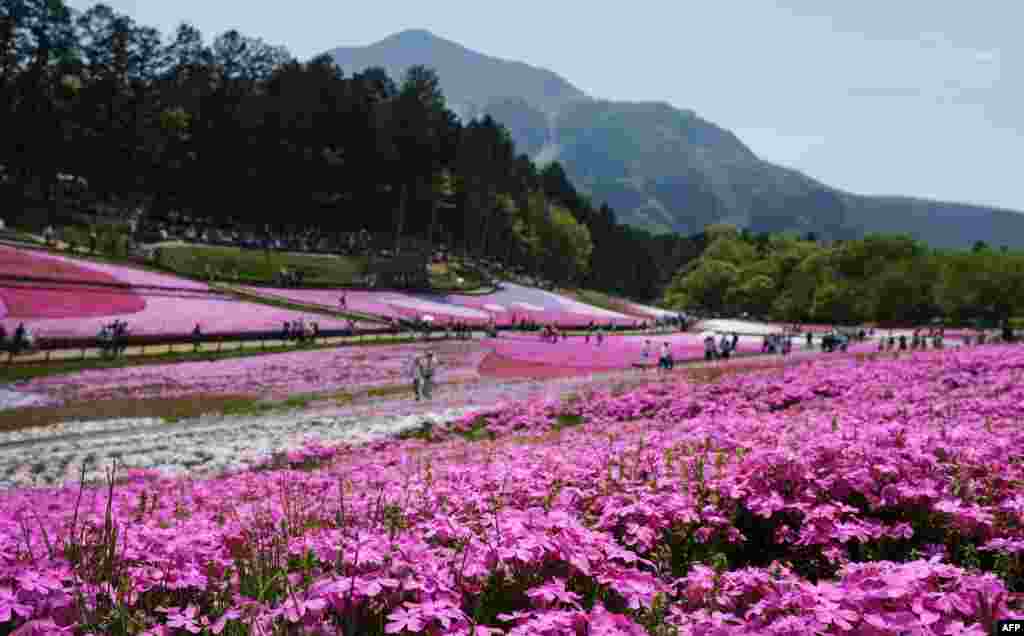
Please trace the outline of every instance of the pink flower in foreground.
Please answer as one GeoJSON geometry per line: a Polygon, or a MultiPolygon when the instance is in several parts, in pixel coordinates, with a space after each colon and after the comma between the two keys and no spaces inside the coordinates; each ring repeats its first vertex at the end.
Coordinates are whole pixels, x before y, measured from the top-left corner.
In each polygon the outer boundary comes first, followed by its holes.
{"type": "Polygon", "coordinates": [[[4,623],[10,621],[13,617],[28,618],[32,615],[33,611],[31,606],[18,601],[12,590],[8,587],[0,586],[0,623],[4,623]]]}

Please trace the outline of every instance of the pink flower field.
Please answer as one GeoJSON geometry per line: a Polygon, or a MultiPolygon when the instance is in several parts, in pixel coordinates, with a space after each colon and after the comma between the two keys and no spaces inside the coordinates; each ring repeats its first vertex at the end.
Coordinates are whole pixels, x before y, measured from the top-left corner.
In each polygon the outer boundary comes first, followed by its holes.
{"type": "Polygon", "coordinates": [[[340,298],[344,293],[348,310],[377,317],[414,319],[429,314],[441,322],[456,321],[474,324],[485,324],[493,319],[498,325],[506,325],[525,318],[542,324],[586,324],[593,321],[603,325],[611,324],[633,325],[638,319],[584,304],[551,292],[504,283],[502,289],[491,294],[475,295],[435,295],[405,293],[388,291],[332,290],[244,287],[245,292],[338,310],[340,298]]]}
{"type": "Polygon", "coordinates": [[[846,356],[778,370],[730,376],[709,384],[665,383],[623,393],[597,392],[569,399],[520,402],[472,414],[421,437],[356,446],[312,446],[287,453],[259,469],[211,479],[173,479],[137,470],[117,475],[112,488],[12,489],[0,495],[0,630],[22,634],[446,634],[484,636],[848,634],[852,636],[990,634],[996,619],[1024,617],[1012,596],[1024,588],[1024,464],[1020,461],[1024,438],[1024,347],[993,347],[857,361],[846,356]]]}
{"type": "MultiPolygon", "coordinates": [[[[146,307],[145,299],[132,291],[99,286],[26,283],[0,281],[0,318],[22,319],[41,318],[75,318],[137,313],[146,307]]],[[[73,261],[36,252],[0,246],[0,271],[6,275],[69,280],[81,283],[115,283],[120,281],[106,272],[81,266],[73,261]]]]}
{"type": "MultiPolygon", "coordinates": [[[[676,362],[685,362],[704,358],[701,335],[679,334],[668,336],[619,336],[606,339],[602,346],[577,335],[557,344],[541,341],[537,334],[521,335],[502,334],[499,338],[480,341],[439,341],[402,345],[376,346],[350,346],[211,361],[158,364],[91,370],[39,378],[18,384],[16,392],[46,396],[51,403],[70,403],[95,400],[133,398],[178,398],[193,395],[245,395],[281,399],[300,393],[326,393],[410,382],[409,365],[415,356],[430,348],[438,353],[440,365],[439,383],[463,383],[489,378],[511,379],[572,377],[630,369],[642,360],[643,341],[651,341],[649,364],[656,364],[662,342],[669,342],[676,362]]],[[[760,352],[760,338],[741,337],[738,352],[747,354],[760,352]]],[[[850,353],[875,351],[873,343],[852,346],[850,353]]]]}
{"type": "Polygon", "coordinates": [[[0,264],[7,262],[17,264],[19,274],[42,277],[65,277],[69,279],[168,288],[159,290],[142,288],[129,290],[91,288],[74,285],[6,283],[0,289],[0,297],[7,309],[6,315],[0,313],[0,323],[10,332],[23,321],[41,337],[91,337],[114,319],[126,320],[133,334],[188,334],[199,322],[205,333],[277,330],[286,321],[294,321],[302,317],[317,320],[324,329],[345,328],[346,321],[320,316],[311,317],[302,313],[244,301],[212,291],[203,283],[129,267],[97,263],[34,251],[0,247],[0,264]]]}
{"type": "MultiPolygon", "coordinates": [[[[703,337],[699,334],[684,333],[667,336],[620,336],[607,338],[599,346],[593,337],[588,342],[584,337],[574,336],[556,343],[542,341],[538,335],[512,335],[504,334],[494,342],[495,355],[510,360],[555,366],[590,370],[631,368],[633,364],[644,362],[642,355],[645,342],[650,341],[649,357],[645,361],[650,364],[656,364],[661,351],[662,343],[668,342],[675,360],[692,360],[704,357],[703,337]]],[[[738,346],[738,353],[756,353],[761,351],[761,339],[752,337],[741,337],[738,346]]]]}
{"type": "Polygon", "coordinates": [[[409,368],[412,359],[428,348],[438,353],[439,382],[458,382],[477,378],[477,369],[487,352],[473,343],[450,342],[426,344],[340,348],[266,355],[206,362],[192,362],[82,371],[71,375],[42,377],[19,385],[19,391],[46,395],[53,399],[65,402],[119,398],[172,398],[193,395],[248,395],[279,399],[302,393],[320,393],[361,389],[369,386],[397,384],[411,382],[409,368]]]}

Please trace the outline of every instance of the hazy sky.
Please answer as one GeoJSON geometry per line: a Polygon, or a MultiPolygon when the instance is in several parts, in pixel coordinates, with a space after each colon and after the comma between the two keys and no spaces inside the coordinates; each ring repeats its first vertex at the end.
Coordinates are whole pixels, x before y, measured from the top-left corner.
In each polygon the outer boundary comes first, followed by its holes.
{"type": "MultiPolygon", "coordinates": [[[[107,0],[111,7],[168,33],[183,19],[199,27],[208,38],[231,28],[285,47],[304,59],[337,46],[370,44],[404,28],[422,28],[484,53],[552,69],[594,97],[621,100],[659,100],[696,111],[702,117],[732,130],[762,158],[796,168],[831,185],[864,194],[899,194],[1002,206],[1024,211],[1024,179],[1020,179],[1018,163],[1024,147],[1023,40],[1018,37],[1024,5],[1013,0],[640,0],[629,3],[520,0],[497,3],[417,0],[246,2],[235,0],[107,0]]],[[[72,6],[85,9],[94,2],[70,0],[72,6]]]]}

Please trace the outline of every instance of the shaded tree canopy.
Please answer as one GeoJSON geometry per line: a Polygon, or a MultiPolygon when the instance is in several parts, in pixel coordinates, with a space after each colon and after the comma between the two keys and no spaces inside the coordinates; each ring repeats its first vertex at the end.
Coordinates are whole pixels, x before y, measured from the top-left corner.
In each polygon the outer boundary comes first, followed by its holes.
{"type": "Polygon", "coordinates": [[[0,205],[15,212],[12,221],[35,226],[61,222],[80,211],[141,209],[158,218],[174,212],[227,227],[316,228],[324,232],[362,231],[428,239],[568,284],[582,285],[645,300],[655,298],[677,269],[698,253],[696,242],[677,236],[655,236],[619,225],[611,208],[597,208],[576,190],[558,163],[540,169],[516,149],[508,130],[488,116],[462,123],[447,107],[438,76],[430,68],[412,67],[403,78],[391,78],[377,67],[346,77],[327,55],[302,63],[284,49],[232,30],[205,41],[199,29],[184,23],[166,37],[103,4],[78,13],[57,0],[2,0],[0,10],[0,205]],[[62,175],[87,185],[70,197],[60,185],[62,175]]]}

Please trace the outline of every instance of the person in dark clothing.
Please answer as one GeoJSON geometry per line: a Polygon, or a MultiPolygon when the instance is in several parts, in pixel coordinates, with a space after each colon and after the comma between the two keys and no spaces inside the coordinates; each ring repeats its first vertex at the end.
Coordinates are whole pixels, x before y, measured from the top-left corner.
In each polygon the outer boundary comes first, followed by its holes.
{"type": "Polygon", "coordinates": [[[907,339],[905,334],[899,335],[899,351],[907,351],[907,339]]]}
{"type": "Polygon", "coordinates": [[[23,322],[19,324],[14,332],[10,350],[15,355],[19,354],[26,343],[26,335],[27,331],[23,322]]]}
{"type": "Polygon", "coordinates": [[[202,334],[200,323],[196,323],[192,333],[192,337],[194,348],[194,352],[198,352],[201,344],[202,334]]]}

